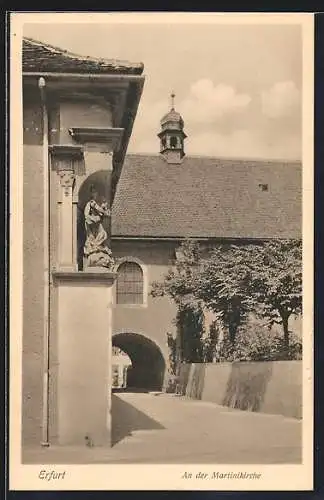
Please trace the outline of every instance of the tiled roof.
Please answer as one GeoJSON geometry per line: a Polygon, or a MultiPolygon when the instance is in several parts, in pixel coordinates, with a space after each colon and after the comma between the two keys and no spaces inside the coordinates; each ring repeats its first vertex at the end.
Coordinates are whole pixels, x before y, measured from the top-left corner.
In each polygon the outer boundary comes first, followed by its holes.
{"type": "Polygon", "coordinates": [[[88,57],[74,54],[62,49],[28,38],[23,38],[23,63],[22,61],[23,72],[48,72],[71,73],[119,74],[142,74],[144,68],[143,63],[134,63],[112,59],[101,59],[92,57],[88,57]]]}
{"type": "Polygon", "coordinates": [[[148,155],[127,155],[114,200],[112,212],[112,236],[146,237],[243,238],[301,238],[302,190],[302,171],[300,162],[258,161],[223,159],[208,157],[185,157],[181,165],[169,164],[160,156],[148,155]]]}

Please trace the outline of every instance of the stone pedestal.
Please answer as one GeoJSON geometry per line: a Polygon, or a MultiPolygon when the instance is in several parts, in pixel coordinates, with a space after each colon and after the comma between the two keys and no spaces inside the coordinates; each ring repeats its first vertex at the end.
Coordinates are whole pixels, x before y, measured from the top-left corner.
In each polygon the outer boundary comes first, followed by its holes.
{"type": "Polygon", "coordinates": [[[59,363],[57,377],[58,443],[62,445],[109,446],[111,442],[111,356],[112,316],[111,318],[112,288],[116,274],[109,272],[94,269],[89,272],[56,272],[53,277],[54,284],[57,288],[58,317],[57,346],[59,363]]]}

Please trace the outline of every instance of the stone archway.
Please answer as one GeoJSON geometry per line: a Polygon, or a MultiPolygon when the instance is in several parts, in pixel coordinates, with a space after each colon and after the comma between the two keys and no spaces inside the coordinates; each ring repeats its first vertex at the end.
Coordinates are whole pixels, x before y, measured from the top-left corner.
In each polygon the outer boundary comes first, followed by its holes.
{"type": "Polygon", "coordinates": [[[129,370],[127,380],[127,384],[128,388],[133,388],[147,390],[153,390],[158,391],[162,390],[166,366],[164,358],[160,349],[155,342],[144,335],[130,332],[131,333],[120,333],[113,335],[112,340],[113,346],[118,347],[128,355],[132,362],[132,366],[129,370]]]}

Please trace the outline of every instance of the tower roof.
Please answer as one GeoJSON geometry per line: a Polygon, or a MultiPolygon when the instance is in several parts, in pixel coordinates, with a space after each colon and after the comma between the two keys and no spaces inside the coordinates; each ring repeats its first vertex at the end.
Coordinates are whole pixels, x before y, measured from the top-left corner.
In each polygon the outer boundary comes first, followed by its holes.
{"type": "Polygon", "coordinates": [[[179,113],[173,109],[172,109],[166,114],[165,114],[161,120],[161,125],[163,125],[169,122],[175,122],[179,123],[180,126],[183,127],[184,123],[180,113],[179,113]]]}
{"type": "Polygon", "coordinates": [[[161,120],[161,126],[162,126],[170,122],[174,123],[178,123],[180,128],[182,129],[184,125],[184,122],[180,113],[175,110],[174,101],[175,95],[173,91],[171,94],[171,107],[170,111],[163,116],[161,120]]]}

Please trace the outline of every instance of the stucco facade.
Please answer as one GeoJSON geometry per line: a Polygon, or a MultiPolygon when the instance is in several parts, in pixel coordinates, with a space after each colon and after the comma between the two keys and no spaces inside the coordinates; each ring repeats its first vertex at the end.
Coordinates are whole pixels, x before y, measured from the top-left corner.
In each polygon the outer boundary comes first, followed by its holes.
{"type": "MultiPolygon", "coordinates": [[[[145,336],[152,340],[161,351],[165,361],[165,367],[167,372],[169,360],[169,349],[167,345],[167,332],[176,335],[175,319],[177,310],[175,304],[167,297],[152,297],[150,294],[152,282],[162,282],[167,273],[174,264],[176,251],[181,241],[127,240],[112,238],[112,248],[116,261],[116,270],[118,270],[118,265],[126,260],[130,262],[136,262],[142,267],[144,284],[143,295],[143,304],[136,304],[128,305],[118,304],[116,300],[116,282],[113,289],[113,336],[122,333],[131,333],[145,336]]],[[[289,328],[297,335],[301,335],[302,331],[301,317],[290,316],[289,328]]],[[[124,338],[119,346],[127,352],[131,349],[131,344],[133,340],[124,338]]],[[[282,333],[280,325],[274,326],[273,330],[282,333]]],[[[207,242],[202,242],[202,248],[207,242]]],[[[214,242],[213,246],[218,244],[214,242]]]]}
{"type": "Polygon", "coordinates": [[[118,333],[127,331],[142,334],[148,336],[157,343],[166,359],[168,358],[168,352],[166,344],[166,333],[174,330],[174,326],[172,322],[175,317],[175,307],[168,298],[154,298],[150,296],[150,286],[153,281],[161,281],[168,270],[174,258],[174,251],[176,244],[170,245],[169,243],[153,242],[149,244],[146,242],[140,242],[112,241],[112,249],[117,262],[126,259],[131,261],[135,259],[142,266],[144,273],[144,299],[142,305],[130,305],[116,304],[116,299],[114,305],[113,332],[118,333]]]}
{"type": "Polygon", "coordinates": [[[24,182],[24,205],[23,228],[24,243],[23,254],[24,258],[23,267],[23,319],[24,329],[23,333],[22,380],[23,399],[22,404],[22,436],[28,442],[41,442],[43,375],[43,338],[42,333],[44,329],[44,279],[42,266],[43,258],[43,236],[44,226],[42,165],[43,167],[41,106],[39,97],[33,96],[29,97],[24,94],[24,146],[23,150],[24,160],[23,176],[24,182]]]}

